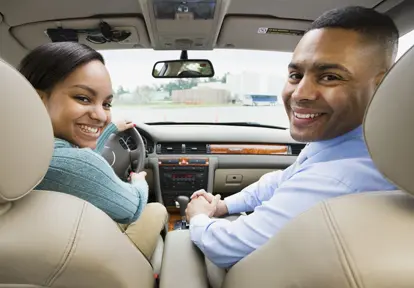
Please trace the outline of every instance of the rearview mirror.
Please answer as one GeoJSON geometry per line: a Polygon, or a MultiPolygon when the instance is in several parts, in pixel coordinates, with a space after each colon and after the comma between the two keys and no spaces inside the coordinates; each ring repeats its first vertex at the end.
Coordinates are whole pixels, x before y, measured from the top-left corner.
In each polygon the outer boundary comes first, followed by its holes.
{"type": "Polygon", "coordinates": [[[153,68],[152,75],[155,78],[192,78],[213,77],[215,74],[214,69],[212,63],[208,60],[203,60],[192,59],[188,60],[174,60],[160,61],[155,63],[153,68]]]}

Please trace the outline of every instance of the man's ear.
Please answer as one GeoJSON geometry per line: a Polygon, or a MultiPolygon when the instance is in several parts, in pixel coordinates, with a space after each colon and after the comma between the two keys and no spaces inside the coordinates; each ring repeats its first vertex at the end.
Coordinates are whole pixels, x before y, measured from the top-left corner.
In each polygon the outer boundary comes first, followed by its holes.
{"type": "Polygon", "coordinates": [[[375,78],[375,84],[376,88],[378,87],[384,78],[386,73],[386,71],[381,71],[375,78]]]}

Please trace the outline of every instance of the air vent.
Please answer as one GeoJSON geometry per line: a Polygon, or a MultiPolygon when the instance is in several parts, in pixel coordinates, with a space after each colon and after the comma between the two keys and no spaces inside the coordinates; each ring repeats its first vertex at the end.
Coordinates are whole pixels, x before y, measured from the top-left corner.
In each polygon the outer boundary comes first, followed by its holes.
{"type": "Polygon", "coordinates": [[[207,154],[207,144],[203,143],[187,143],[186,145],[185,143],[185,148],[186,154],[207,154]]]}
{"type": "Polygon", "coordinates": [[[291,149],[292,155],[296,155],[295,156],[299,155],[301,151],[306,145],[307,144],[291,144],[291,149]]]}
{"type": "Polygon", "coordinates": [[[184,152],[183,148],[183,144],[179,143],[160,143],[158,144],[157,145],[157,153],[160,154],[181,154],[184,152]]]}
{"type": "Polygon", "coordinates": [[[157,154],[208,154],[208,148],[207,150],[208,145],[204,143],[161,143],[157,144],[157,154]]]}

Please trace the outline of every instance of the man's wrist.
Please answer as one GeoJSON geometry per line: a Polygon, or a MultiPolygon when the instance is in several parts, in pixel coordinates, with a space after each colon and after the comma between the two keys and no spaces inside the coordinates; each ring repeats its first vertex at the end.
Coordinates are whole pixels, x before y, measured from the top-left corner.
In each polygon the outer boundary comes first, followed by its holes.
{"type": "Polygon", "coordinates": [[[216,217],[220,217],[228,214],[228,209],[226,204],[224,200],[220,200],[217,206],[217,208],[216,212],[214,216],[216,217]]]}

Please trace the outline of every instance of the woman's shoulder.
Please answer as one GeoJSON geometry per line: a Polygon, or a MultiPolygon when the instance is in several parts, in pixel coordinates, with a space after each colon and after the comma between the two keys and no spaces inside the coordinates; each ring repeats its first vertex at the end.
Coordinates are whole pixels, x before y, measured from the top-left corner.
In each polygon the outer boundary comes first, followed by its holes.
{"type": "Polygon", "coordinates": [[[80,148],[63,139],[55,138],[53,158],[52,156],[52,162],[70,162],[73,164],[77,162],[82,165],[87,164],[87,166],[98,166],[102,168],[102,165],[107,166],[106,160],[100,155],[89,148],[80,148]]]}
{"type": "Polygon", "coordinates": [[[54,147],[55,149],[66,148],[74,148],[76,147],[69,142],[65,140],[58,138],[54,138],[54,147]]]}

